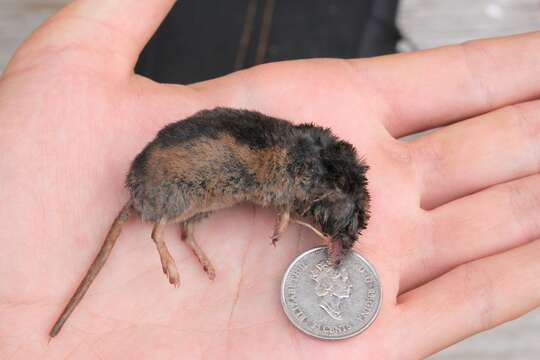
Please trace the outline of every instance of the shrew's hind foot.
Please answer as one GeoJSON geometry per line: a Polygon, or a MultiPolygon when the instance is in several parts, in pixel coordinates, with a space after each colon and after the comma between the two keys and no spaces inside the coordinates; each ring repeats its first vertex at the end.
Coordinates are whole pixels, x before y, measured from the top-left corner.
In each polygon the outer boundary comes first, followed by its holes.
{"type": "Polygon", "coordinates": [[[210,280],[214,280],[216,272],[214,267],[209,259],[204,252],[200,247],[196,241],[193,234],[193,221],[188,220],[180,224],[181,230],[181,236],[183,241],[188,244],[193,252],[197,257],[207,275],[210,280]]]}
{"type": "Polygon", "coordinates": [[[156,245],[160,258],[164,274],[167,275],[169,281],[173,286],[178,287],[179,285],[179,274],[174,260],[169,251],[163,238],[163,231],[166,224],[166,219],[162,218],[156,223],[152,232],[152,238],[156,245]]]}

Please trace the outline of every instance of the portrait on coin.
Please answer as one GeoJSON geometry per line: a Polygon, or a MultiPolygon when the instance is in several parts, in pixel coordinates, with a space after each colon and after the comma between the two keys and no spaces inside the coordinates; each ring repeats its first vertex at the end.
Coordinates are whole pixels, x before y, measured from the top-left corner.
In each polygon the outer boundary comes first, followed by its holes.
{"type": "Polygon", "coordinates": [[[314,266],[313,270],[311,272],[311,278],[316,282],[315,289],[316,295],[320,298],[319,305],[329,316],[336,320],[343,320],[341,307],[343,299],[349,298],[352,287],[346,268],[336,268],[327,260],[323,260],[314,266]]]}

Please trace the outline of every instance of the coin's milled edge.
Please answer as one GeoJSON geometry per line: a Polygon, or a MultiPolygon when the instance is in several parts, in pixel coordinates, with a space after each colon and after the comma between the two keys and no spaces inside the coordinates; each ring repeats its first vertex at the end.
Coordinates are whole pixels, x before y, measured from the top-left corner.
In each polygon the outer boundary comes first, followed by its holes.
{"type": "Polygon", "coordinates": [[[328,341],[348,339],[357,335],[368,329],[378,316],[383,303],[383,293],[382,284],[379,276],[375,269],[370,262],[356,251],[351,248],[351,252],[365,262],[368,267],[374,274],[378,282],[379,301],[375,312],[372,319],[361,328],[355,332],[344,336],[332,337],[324,337],[304,329],[296,323],[296,320],[288,313],[285,297],[285,282],[290,271],[299,259],[313,252],[327,248],[324,246],[319,246],[308,250],[295,257],[288,267],[283,276],[281,283],[281,302],[283,311],[291,323],[298,329],[306,334],[319,339],[328,341]]]}

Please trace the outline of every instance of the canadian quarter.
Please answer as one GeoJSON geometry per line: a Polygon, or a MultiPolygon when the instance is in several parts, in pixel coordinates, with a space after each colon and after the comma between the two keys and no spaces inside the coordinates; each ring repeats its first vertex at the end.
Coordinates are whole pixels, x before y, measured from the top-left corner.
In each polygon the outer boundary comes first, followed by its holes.
{"type": "Polygon", "coordinates": [[[291,264],[284,275],[281,288],[281,301],[286,315],[295,326],[305,333],[318,338],[329,340],[345,339],[357,335],[369,327],[375,319],[379,311],[382,298],[382,291],[379,278],[376,272],[366,259],[354,251],[350,251],[343,259],[337,268],[331,265],[326,247],[318,247],[309,250],[298,256],[291,264]]]}

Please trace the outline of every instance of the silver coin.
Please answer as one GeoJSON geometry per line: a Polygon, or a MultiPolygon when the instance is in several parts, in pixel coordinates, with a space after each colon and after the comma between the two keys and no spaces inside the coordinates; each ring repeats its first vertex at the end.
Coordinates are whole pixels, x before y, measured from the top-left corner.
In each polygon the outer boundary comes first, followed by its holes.
{"type": "Polygon", "coordinates": [[[294,260],[286,271],[282,281],[281,294],[281,299],[284,311],[291,322],[302,331],[312,336],[323,339],[344,339],[359,334],[370,326],[377,316],[382,298],[382,292],[379,279],[374,269],[364,258],[354,251],[350,251],[337,268],[330,263],[326,247],[317,247],[303,253],[294,260]]]}

